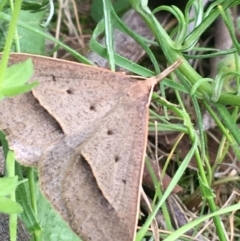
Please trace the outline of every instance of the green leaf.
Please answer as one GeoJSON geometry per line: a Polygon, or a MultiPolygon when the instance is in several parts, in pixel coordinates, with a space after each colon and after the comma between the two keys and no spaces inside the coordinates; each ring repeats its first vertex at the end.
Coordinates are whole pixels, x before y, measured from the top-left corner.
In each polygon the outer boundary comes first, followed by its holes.
{"type": "Polygon", "coordinates": [[[14,96],[25,93],[31,91],[32,88],[37,86],[38,84],[38,82],[32,82],[34,83],[24,85],[22,86],[18,86],[16,87],[3,89],[2,92],[5,95],[3,96],[9,97],[14,96]]]}
{"type": "MultiPolygon", "coordinates": [[[[91,16],[94,20],[95,22],[99,22],[103,17],[103,4],[102,0],[94,0],[91,5],[91,16]]],[[[112,1],[113,7],[118,14],[120,14],[124,12],[128,9],[130,8],[130,4],[128,0],[115,0],[117,1],[112,1]]]]}
{"type": "Polygon", "coordinates": [[[198,175],[200,187],[201,188],[202,196],[203,197],[206,199],[210,198],[214,198],[215,196],[215,195],[212,189],[204,183],[200,175],[198,175]]]}
{"type": "Polygon", "coordinates": [[[25,0],[22,4],[22,9],[25,10],[29,10],[33,12],[36,12],[44,10],[42,9],[47,9],[47,8],[49,4],[49,0],[44,0],[40,2],[38,1],[39,2],[35,1],[26,1],[25,3],[25,0]]]}
{"type": "Polygon", "coordinates": [[[38,82],[33,82],[29,84],[24,84],[30,79],[33,74],[34,71],[32,61],[31,59],[27,59],[29,60],[15,64],[11,66],[7,69],[4,77],[4,81],[1,89],[0,90],[0,100],[6,97],[10,97],[25,93],[31,91],[31,89],[38,85],[38,82]]]}
{"type": "Polygon", "coordinates": [[[14,176],[16,177],[6,177],[0,178],[0,196],[4,196],[9,194],[11,193],[15,190],[18,185],[18,176],[14,176]]]}
{"type": "Polygon", "coordinates": [[[21,205],[14,201],[10,199],[3,196],[0,196],[0,212],[8,214],[14,214],[22,212],[23,210],[21,206],[21,205]]]}
{"type": "MultiPolygon", "coordinates": [[[[40,35],[37,33],[25,28],[18,25],[18,35],[21,36],[19,40],[21,52],[35,54],[42,55],[46,54],[45,37],[40,35]]],[[[21,11],[20,13],[19,20],[29,24],[31,26],[37,31],[42,31],[46,33],[47,29],[42,27],[41,24],[45,18],[46,14],[46,10],[43,11],[41,11],[33,13],[29,11],[21,11]]]]}
{"type": "Polygon", "coordinates": [[[24,84],[30,79],[33,74],[34,70],[32,60],[30,59],[27,60],[13,65],[8,68],[7,69],[5,73],[3,86],[4,88],[15,87],[20,86],[24,84]]]}

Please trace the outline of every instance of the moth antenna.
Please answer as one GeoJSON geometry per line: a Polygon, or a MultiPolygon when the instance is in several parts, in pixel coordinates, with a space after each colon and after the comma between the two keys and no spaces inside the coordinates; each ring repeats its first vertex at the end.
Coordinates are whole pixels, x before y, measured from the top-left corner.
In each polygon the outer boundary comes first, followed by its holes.
{"type": "Polygon", "coordinates": [[[159,82],[167,76],[176,69],[183,63],[183,59],[179,59],[176,61],[171,65],[159,74],[156,76],[151,77],[146,79],[147,85],[151,87],[152,88],[159,82]]]}
{"type": "Polygon", "coordinates": [[[159,75],[151,77],[147,79],[146,78],[147,85],[151,88],[150,91],[148,102],[148,106],[150,103],[152,94],[154,86],[163,79],[167,76],[177,68],[183,63],[183,60],[181,59],[179,59],[176,61],[166,69],[159,74],[159,75]]]}

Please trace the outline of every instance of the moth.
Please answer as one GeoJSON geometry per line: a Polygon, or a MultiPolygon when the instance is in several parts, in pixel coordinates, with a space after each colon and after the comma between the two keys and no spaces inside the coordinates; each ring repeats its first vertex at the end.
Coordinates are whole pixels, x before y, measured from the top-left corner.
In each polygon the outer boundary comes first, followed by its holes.
{"type": "Polygon", "coordinates": [[[42,192],[73,230],[84,241],[116,240],[127,241],[134,240],[138,216],[140,193],[139,189],[141,184],[148,129],[148,106],[151,89],[158,80],[163,78],[180,65],[181,61],[176,62],[162,73],[159,78],[150,78],[142,81],[131,78],[121,73],[112,72],[101,68],[55,59],[25,54],[12,54],[9,60],[11,64],[31,58],[35,67],[34,74],[30,81],[35,80],[39,81],[39,85],[30,92],[13,98],[4,99],[0,104],[0,129],[4,131],[10,147],[15,153],[16,158],[22,165],[31,166],[37,166],[39,171],[39,180],[42,192]]]}

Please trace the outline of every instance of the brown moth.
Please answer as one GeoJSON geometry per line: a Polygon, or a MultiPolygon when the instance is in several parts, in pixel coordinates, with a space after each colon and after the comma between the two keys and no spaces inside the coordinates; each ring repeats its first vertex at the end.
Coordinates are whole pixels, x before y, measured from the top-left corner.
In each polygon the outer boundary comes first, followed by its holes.
{"type": "MultiPolygon", "coordinates": [[[[148,102],[150,90],[157,81],[156,77],[142,81],[137,80],[120,73],[115,73],[104,69],[66,61],[43,57],[24,54],[12,54],[10,58],[10,64],[31,58],[35,67],[34,75],[31,80],[38,80],[40,84],[29,93],[11,98],[4,99],[0,104],[0,128],[6,133],[10,148],[15,152],[16,159],[22,164],[28,166],[38,166],[41,190],[53,206],[76,233],[85,241],[111,241],[115,240],[128,241],[134,240],[138,215],[140,194],[139,189],[141,182],[148,130],[148,102]]],[[[159,76],[163,78],[176,68],[182,61],[177,61],[159,76]]]]}

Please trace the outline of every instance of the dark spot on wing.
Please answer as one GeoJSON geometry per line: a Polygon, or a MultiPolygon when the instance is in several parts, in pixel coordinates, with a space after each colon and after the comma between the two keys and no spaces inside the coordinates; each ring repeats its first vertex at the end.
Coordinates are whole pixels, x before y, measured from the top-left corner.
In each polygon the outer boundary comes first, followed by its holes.
{"type": "Polygon", "coordinates": [[[65,91],[67,92],[65,93],[69,94],[73,94],[73,90],[71,89],[69,89],[65,91]]]}
{"type": "Polygon", "coordinates": [[[124,179],[122,181],[125,185],[127,181],[124,179]]]}
{"type": "Polygon", "coordinates": [[[92,111],[96,111],[96,107],[93,105],[91,105],[89,109],[92,111]]]}
{"type": "Polygon", "coordinates": [[[107,135],[113,135],[114,132],[113,131],[109,129],[107,132],[107,135]]]}
{"type": "Polygon", "coordinates": [[[115,158],[115,162],[118,162],[120,159],[120,157],[116,155],[115,158]]]}
{"type": "Polygon", "coordinates": [[[51,77],[52,77],[52,81],[56,82],[56,78],[53,74],[51,77]]]}

